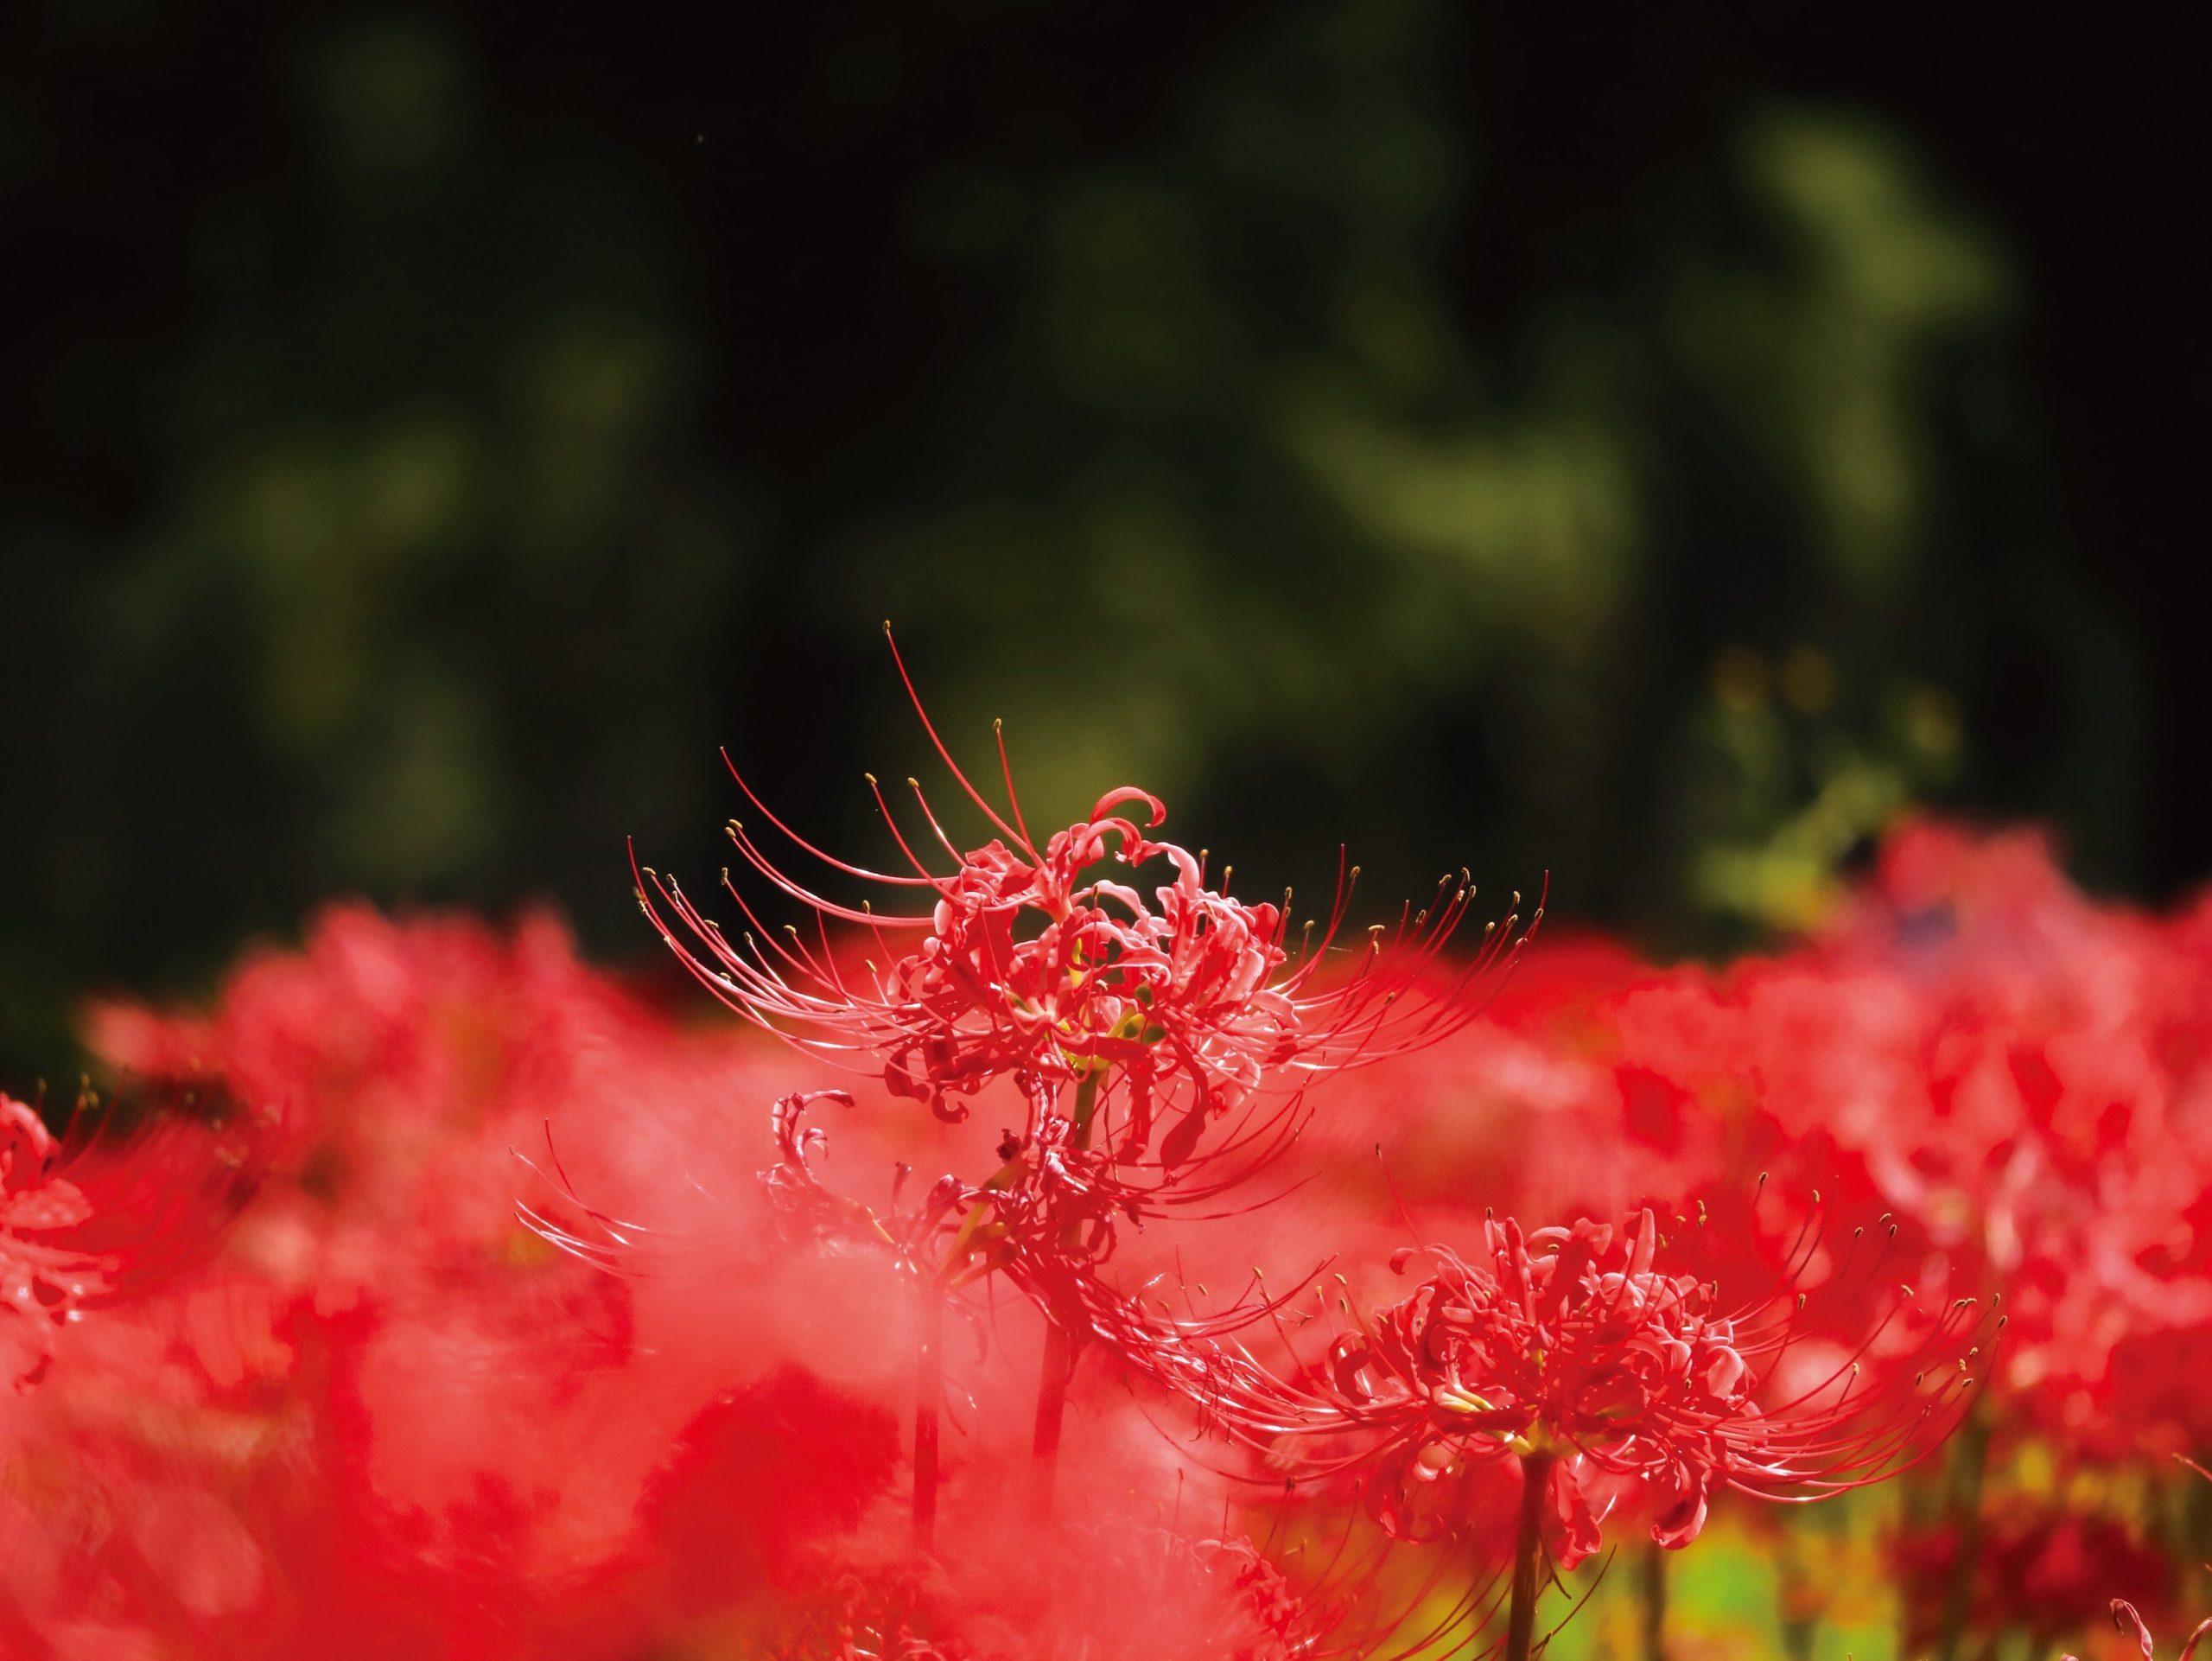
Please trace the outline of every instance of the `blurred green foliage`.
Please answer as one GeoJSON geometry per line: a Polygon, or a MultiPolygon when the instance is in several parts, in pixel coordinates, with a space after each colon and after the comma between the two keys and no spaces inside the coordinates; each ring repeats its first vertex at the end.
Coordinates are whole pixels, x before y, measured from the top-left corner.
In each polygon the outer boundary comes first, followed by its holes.
{"type": "Polygon", "coordinates": [[[1175,802],[1174,828],[1273,881],[1326,880],[1341,837],[1392,896],[1459,862],[1525,888],[1549,867],[1561,906],[1678,945],[1720,945],[1815,913],[1840,861],[1904,803],[1931,792],[2058,811],[2112,867],[2130,829],[2127,652],[2039,530],[2037,430],[2015,365],[2023,270],[1897,121],[1732,71],[1680,135],[1591,134],[1511,93],[1534,67],[1443,0],[1249,10],[1101,52],[1103,92],[1080,79],[1093,44],[1051,9],[976,7],[932,22],[891,8],[719,57],[677,32],[614,41],[398,7],[191,19],[124,5],[38,13],[0,83],[0,175],[55,259],[0,501],[12,807],[0,832],[0,1065],[60,1066],[71,998],[105,981],[183,985],[330,892],[495,904],[550,892],[604,951],[635,944],[621,837],[702,874],[734,797],[713,751],[725,741],[808,827],[876,846],[856,774],[921,766],[875,627],[892,616],[943,727],[979,760],[1001,714],[1037,819],[1135,780],[1175,802]],[[2058,713],[2032,732],[2032,766],[1982,765],[1976,722],[2005,695],[1991,665],[2016,643],[2056,651],[2058,713]],[[1975,562],[1997,549],[2014,572],[1993,600],[1975,562]]]}

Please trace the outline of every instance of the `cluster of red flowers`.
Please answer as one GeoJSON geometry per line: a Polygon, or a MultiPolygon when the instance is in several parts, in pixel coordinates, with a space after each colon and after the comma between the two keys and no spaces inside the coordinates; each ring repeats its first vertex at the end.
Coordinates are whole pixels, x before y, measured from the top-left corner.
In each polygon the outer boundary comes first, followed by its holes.
{"type": "MultiPolygon", "coordinates": [[[[1969,1655],[2001,1639],[2041,1645],[2081,1631],[2118,1594],[2183,1632],[2212,1601],[2197,1566],[2212,1555],[2212,1509],[2177,1475],[2172,1456],[2212,1448],[2212,900],[2157,916],[2089,899],[2064,881],[2041,836],[1918,822],[1900,828],[1827,929],[1785,953],[1710,969],[1652,970],[1602,941],[1552,939],[1465,1038],[1394,1072],[1388,1185],[1368,1145],[1338,1140],[1346,1211],[1390,1219],[1400,1193],[1434,1233],[1472,1232],[1485,1203],[1553,1215],[1619,1213],[1647,1201],[1675,1219],[1675,1262],[1735,1289],[1806,1283],[1796,1374],[1812,1378],[1870,1342],[1872,1358],[1904,1358],[1958,1295],[2002,1288],[2006,1330],[1971,1369],[1991,1386],[1941,1473],[1923,1484],[1896,1526],[1894,1569],[1910,1653],[1969,1655]],[[1923,1322],[1873,1330],[1888,1302],[1882,1279],[1848,1273],[1849,1250],[1790,1263],[1808,1211],[1864,1226],[1892,1281],[1916,1288],[1923,1322]]],[[[1315,1124],[1317,1139],[1361,1117],[1353,1108],[1315,1124]]]]}
{"type": "Polygon", "coordinates": [[[91,1044],[162,1098],[61,1138],[26,1104],[0,1099],[0,1654],[627,1656],[1251,1658],[1535,1651],[1580,1560],[1634,1540],[1689,1548],[1730,1499],[1819,1500],[1918,1466],[1890,1540],[1912,1652],[1980,1654],[2017,1632],[2049,1655],[2126,1606],[2129,1645],[2202,1617],[2204,1501],[2172,1456],[2212,1447],[2212,903],[2150,917],[2082,898],[2034,838],[1908,826],[1827,930],[1783,954],[1717,969],[1651,967],[1601,940],[1549,939],[1503,981],[1523,932],[1511,920],[1456,955],[1470,883],[1373,932],[1351,932],[1351,874],[1309,936],[1164,841],[1158,801],[1125,791],[1039,843],[1007,784],[1002,812],[953,773],[995,835],[965,852],[932,814],[895,875],[827,859],[827,884],[892,885],[909,904],[841,900],[787,876],[736,826],[744,929],[730,939],[669,879],[639,870],[640,901],[696,977],[780,1044],[707,1028],[579,963],[560,927],[328,912],[302,949],[249,958],[208,1014],[97,1008],[91,1044]],[[880,1176],[828,1163],[828,1113],[880,1153],[880,1176]],[[804,930],[768,926],[760,886],[808,909],[804,930]]]}
{"type": "MultiPolygon", "coordinates": [[[[1067,1529],[1045,1539],[988,1482],[994,1424],[1017,1410],[996,1373],[953,1346],[948,1407],[966,1554],[918,1563],[909,1548],[899,1419],[912,1391],[912,1301],[868,1259],[791,1249],[791,1197],[753,1180],[761,1159],[729,1130],[795,1080],[792,1058],[740,1034],[695,1032],[578,962],[558,926],[538,918],[506,939],[473,922],[391,920],[346,907],[319,920],[303,952],[261,954],[237,972],[212,1017],[110,1006],[93,1012],[92,1037],[109,1058],[150,1077],[218,1070],[270,1117],[250,1200],[211,1257],[77,1325],[39,1388],[16,1399],[0,1430],[1,1654],[32,1656],[624,1656],[661,1651],[801,1656],[1092,1654],[1103,1617],[1080,1595],[1081,1573],[1107,1569],[1143,1595],[1108,1619],[1109,1655],[1287,1659],[1301,1607],[1280,1573],[1235,1530],[1128,1495],[1174,1492],[1172,1454],[1136,1419],[1071,1449],[1067,1529]],[[572,1190],[607,1202],[584,1222],[621,1273],[557,1249],[528,1218],[573,1213],[572,1190]],[[613,1211],[653,1217],[651,1232],[615,1222],[613,1211]]],[[[0,1244],[10,1275],[40,1273],[48,1218],[22,1204],[0,1244]]],[[[10,1196],[51,1174],[15,1158],[10,1196]]],[[[795,1110],[781,1123],[794,1155],[806,1135],[795,1110]]]]}

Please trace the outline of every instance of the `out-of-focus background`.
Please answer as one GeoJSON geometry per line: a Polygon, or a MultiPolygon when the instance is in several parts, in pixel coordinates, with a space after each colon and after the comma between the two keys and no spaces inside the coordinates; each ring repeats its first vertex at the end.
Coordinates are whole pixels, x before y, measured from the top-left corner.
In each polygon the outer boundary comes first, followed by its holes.
{"type": "Polygon", "coordinates": [[[499,906],[550,894],[601,956],[643,949],[622,845],[703,877],[737,799],[717,745],[823,840],[879,851],[860,771],[918,772],[924,754],[878,629],[887,616],[955,746],[980,763],[1002,715],[1035,818],[1133,780],[1168,796],[1177,838],[1227,852],[1255,890],[1327,878],[1341,840],[1392,895],[1462,862],[1503,888],[1552,871],[1555,907],[1669,951],[1729,949],[1812,916],[1869,834],[1910,800],[2054,823],[2092,886],[2163,898],[2207,869],[2194,477],[2205,372],[2183,55],[2112,19],[1930,35],[1922,17],[1627,8],[1598,21],[1438,0],[1205,7],[986,3],[729,9],[201,5],[27,0],[0,16],[0,192],[13,300],[0,406],[0,1074],[22,1083],[74,1057],[71,1011],[87,989],[198,990],[247,937],[286,934],[327,894],[499,906]]]}

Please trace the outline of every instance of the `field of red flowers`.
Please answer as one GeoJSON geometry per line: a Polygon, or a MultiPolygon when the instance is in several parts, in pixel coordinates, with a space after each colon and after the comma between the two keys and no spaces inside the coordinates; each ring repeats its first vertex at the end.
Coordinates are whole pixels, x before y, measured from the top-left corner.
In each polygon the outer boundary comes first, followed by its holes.
{"type": "Polygon", "coordinates": [[[1033,837],[1009,791],[975,793],[994,835],[964,852],[918,802],[886,808],[910,859],[880,875],[816,856],[755,803],[714,903],[641,868],[640,901],[709,998],[628,985],[580,961],[561,924],[327,909],[296,948],[251,955],[204,1009],[97,1005],[87,1037],[118,1083],[85,1102],[0,1100],[0,1653],[10,1657],[1264,1658],[1328,1657],[2185,1657],[2211,1605],[2212,1298],[2212,900],[2152,915],[2078,893],[2035,832],[1906,823],[1823,926],[1789,949],[1719,966],[1664,966],[1447,879],[1426,907],[1372,908],[1352,873],[1314,913],[1238,901],[1204,857],[1160,841],[1160,804],[1118,792],[1081,824],[1033,837]]]}

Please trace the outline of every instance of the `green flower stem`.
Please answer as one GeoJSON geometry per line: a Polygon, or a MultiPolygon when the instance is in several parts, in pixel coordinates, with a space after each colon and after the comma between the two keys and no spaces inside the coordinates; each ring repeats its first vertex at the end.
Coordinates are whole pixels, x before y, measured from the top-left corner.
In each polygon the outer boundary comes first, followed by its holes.
{"type": "Polygon", "coordinates": [[[1666,1549],[1655,1541],[1646,1543],[1641,1579],[1643,1661],[1666,1661],[1665,1628],[1668,1595],[1666,1549]]]}
{"type": "Polygon", "coordinates": [[[928,1551],[933,1546],[939,1463],[939,1419],[942,1394],[942,1350],[944,1327],[944,1300],[941,1289],[932,1280],[917,1279],[918,1327],[914,1443],[913,1539],[918,1550],[928,1551]]]}
{"type": "Polygon", "coordinates": [[[1529,1661],[1534,1636],[1537,1600],[1540,1595],[1542,1562],[1541,1522],[1543,1499],[1554,1456],[1537,1452],[1522,1457],[1523,1485],[1516,1548],[1504,1661],[1529,1661]]]}
{"type": "MultiPolygon", "coordinates": [[[[1034,1421],[1029,1501],[1032,1517],[1041,1523],[1051,1516],[1067,1389],[1077,1359],[1077,1338],[1052,1311],[1048,1310],[1034,1421]]],[[[1104,1069],[1089,1072],[1077,1085],[1073,1114],[1073,1137],[1077,1148],[1089,1148],[1104,1069]]],[[[1064,1232],[1062,1245],[1071,1249],[1080,1244],[1079,1226],[1071,1224],[1064,1232]]]]}

